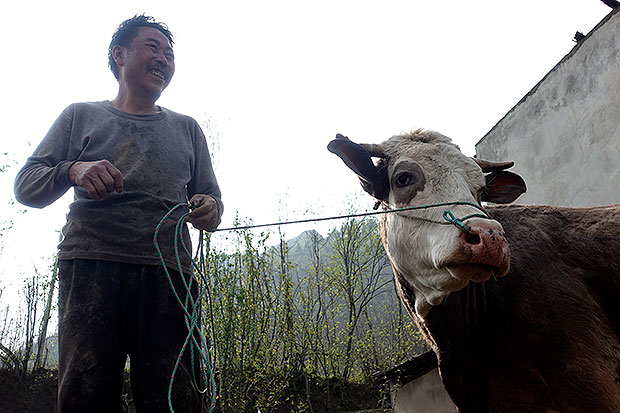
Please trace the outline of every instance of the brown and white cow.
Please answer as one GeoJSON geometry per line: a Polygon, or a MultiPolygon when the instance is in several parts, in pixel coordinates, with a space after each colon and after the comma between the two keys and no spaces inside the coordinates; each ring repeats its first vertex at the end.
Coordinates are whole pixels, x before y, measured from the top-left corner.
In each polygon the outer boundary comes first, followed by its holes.
{"type": "MultiPolygon", "coordinates": [[[[403,302],[437,355],[440,373],[447,391],[462,412],[620,412],[620,206],[576,209],[541,206],[500,206],[487,208],[490,217],[481,217],[477,209],[469,205],[455,205],[385,214],[381,220],[381,231],[384,245],[391,262],[403,302]],[[448,207],[457,218],[477,214],[465,221],[466,231],[446,222],[442,214],[448,207]]],[[[454,202],[480,202],[510,203],[525,191],[525,184],[519,176],[506,170],[512,163],[492,163],[466,157],[447,137],[432,131],[418,130],[409,134],[393,137],[379,145],[359,145],[340,135],[328,145],[359,177],[363,188],[389,209],[454,202]]]]}

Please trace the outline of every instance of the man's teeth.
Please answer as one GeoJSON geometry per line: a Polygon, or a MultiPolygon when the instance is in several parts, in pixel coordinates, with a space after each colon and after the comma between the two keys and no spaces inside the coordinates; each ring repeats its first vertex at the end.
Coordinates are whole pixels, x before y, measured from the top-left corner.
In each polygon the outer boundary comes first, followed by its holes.
{"type": "Polygon", "coordinates": [[[162,80],[165,79],[164,74],[162,72],[158,71],[151,71],[151,75],[152,74],[157,77],[161,78],[162,80]]]}

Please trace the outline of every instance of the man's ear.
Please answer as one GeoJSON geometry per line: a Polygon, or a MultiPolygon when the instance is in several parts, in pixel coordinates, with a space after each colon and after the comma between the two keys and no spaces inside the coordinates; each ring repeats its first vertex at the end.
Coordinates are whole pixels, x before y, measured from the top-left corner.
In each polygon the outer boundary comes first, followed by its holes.
{"type": "Polygon", "coordinates": [[[481,200],[486,202],[501,203],[509,203],[514,201],[522,194],[526,192],[526,186],[525,182],[521,176],[515,173],[501,170],[502,171],[495,171],[485,175],[486,186],[483,191],[481,200]]]}
{"type": "Polygon", "coordinates": [[[353,142],[341,134],[337,134],[335,139],[330,142],[327,147],[329,151],[339,156],[350,169],[357,174],[364,190],[379,200],[386,200],[389,193],[389,186],[386,168],[378,168],[372,161],[371,156],[364,146],[353,142]]]}
{"type": "Polygon", "coordinates": [[[112,47],[112,56],[114,60],[119,67],[124,65],[124,61],[126,50],[126,48],[118,44],[112,47]]]}

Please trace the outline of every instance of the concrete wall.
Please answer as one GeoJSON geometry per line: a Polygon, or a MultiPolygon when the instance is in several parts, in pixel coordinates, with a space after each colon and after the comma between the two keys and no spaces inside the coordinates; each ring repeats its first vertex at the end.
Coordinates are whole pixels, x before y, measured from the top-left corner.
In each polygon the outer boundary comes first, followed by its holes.
{"type": "Polygon", "coordinates": [[[456,408],[447,393],[439,376],[437,367],[424,375],[402,386],[396,391],[392,392],[392,407],[394,413],[454,413],[456,408]]]}
{"type": "Polygon", "coordinates": [[[604,19],[526,96],[476,145],[477,158],[497,161],[512,160],[516,164],[512,170],[524,177],[529,190],[515,202],[525,204],[543,204],[579,207],[620,203],[620,14],[617,9],[604,19]]]}

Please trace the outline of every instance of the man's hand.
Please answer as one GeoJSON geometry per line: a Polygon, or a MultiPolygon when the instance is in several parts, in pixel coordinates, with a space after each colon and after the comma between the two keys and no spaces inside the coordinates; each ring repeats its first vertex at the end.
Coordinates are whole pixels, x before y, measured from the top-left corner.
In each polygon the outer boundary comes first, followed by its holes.
{"type": "Polygon", "coordinates": [[[188,220],[192,223],[194,227],[200,230],[207,230],[214,229],[218,223],[218,210],[216,202],[212,196],[201,194],[195,194],[190,200],[190,204],[192,204],[194,208],[188,216],[188,220]]]}
{"type": "Polygon", "coordinates": [[[68,172],[70,182],[75,185],[83,187],[94,200],[99,200],[106,199],[110,193],[115,191],[119,193],[123,191],[123,179],[121,173],[113,164],[106,160],[85,162],[79,161],[71,166],[68,172]]]}

